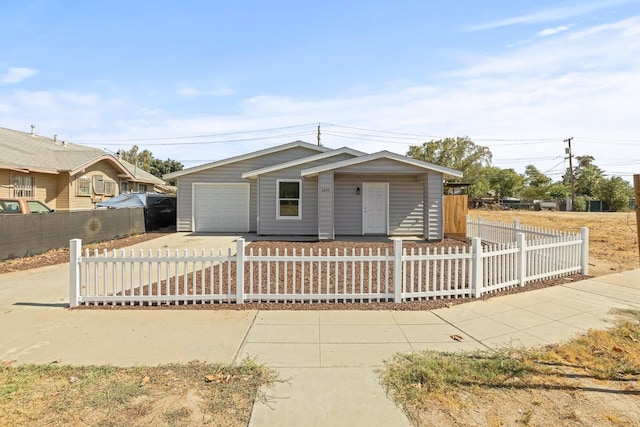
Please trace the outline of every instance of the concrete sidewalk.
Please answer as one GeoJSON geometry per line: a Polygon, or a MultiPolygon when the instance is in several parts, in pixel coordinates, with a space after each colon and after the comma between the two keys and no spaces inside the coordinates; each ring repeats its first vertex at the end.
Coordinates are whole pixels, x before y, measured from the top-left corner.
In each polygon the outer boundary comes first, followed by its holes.
{"type": "MultiPolygon", "coordinates": [[[[293,426],[302,423],[310,426],[409,425],[405,416],[384,394],[375,371],[383,366],[383,361],[395,353],[430,349],[446,351],[489,349],[504,345],[525,346],[558,342],[593,328],[607,328],[615,318],[612,309],[640,309],[640,269],[544,289],[494,298],[427,312],[387,311],[123,310],[68,310],[68,264],[0,275],[0,361],[20,363],[47,363],[56,360],[70,364],[109,364],[126,366],[198,360],[222,363],[236,362],[248,356],[277,369],[284,381],[266,392],[275,398],[267,405],[256,403],[250,422],[252,426],[293,426]],[[462,341],[452,340],[451,335],[461,335],[462,341]]],[[[213,236],[176,233],[138,245],[134,249],[235,248],[235,236],[213,236]]]]}

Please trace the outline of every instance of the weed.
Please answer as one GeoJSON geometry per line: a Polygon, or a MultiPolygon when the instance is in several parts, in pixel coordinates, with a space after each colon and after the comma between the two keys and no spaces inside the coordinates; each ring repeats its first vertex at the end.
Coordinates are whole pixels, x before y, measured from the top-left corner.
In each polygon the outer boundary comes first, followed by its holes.
{"type": "MultiPolygon", "coordinates": [[[[427,412],[444,408],[445,412],[450,413],[463,405],[461,397],[467,394],[477,396],[489,395],[490,390],[526,390],[530,391],[528,403],[540,408],[544,401],[539,394],[551,389],[563,390],[569,394],[579,393],[581,389],[572,377],[616,382],[620,390],[637,391],[640,377],[640,311],[627,310],[619,313],[620,319],[612,329],[601,331],[593,330],[565,344],[527,350],[506,349],[493,352],[455,353],[443,353],[432,351],[408,354],[397,354],[390,359],[381,373],[380,380],[387,393],[406,413],[413,422],[418,424],[419,420],[428,418],[427,412]]],[[[518,421],[528,426],[534,413],[532,408],[523,413],[518,421]]],[[[492,425],[499,425],[500,419],[494,416],[486,421],[492,425]]]]}
{"type": "Polygon", "coordinates": [[[119,368],[111,366],[96,366],[76,367],[53,364],[43,365],[0,366],[0,413],[6,425],[145,425],[161,419],[169,425],[187,425],[194,411],[198,411],[199,419],[208,419],[214,425],[246,425],[255,398],[262,398],[260,387],[276,380],[274,373],[251,360],[246,360],[237,365],[222,365],[194,362],[153,367],[119,368]],[[157,402],[173,402],[171,406],[162,406],[157,402]],[[181,404],[188,396],[195,396],[191,401],[181,404]],[[210,381],[206,380],[211,376],[216,379],[210,381]]]}
{"type": "Polygon", "coordinates": [[[521,421],[525,426],[529,426],[534,412],[533,409],[529,409],[523,412],[520,422],[521,421]]]}

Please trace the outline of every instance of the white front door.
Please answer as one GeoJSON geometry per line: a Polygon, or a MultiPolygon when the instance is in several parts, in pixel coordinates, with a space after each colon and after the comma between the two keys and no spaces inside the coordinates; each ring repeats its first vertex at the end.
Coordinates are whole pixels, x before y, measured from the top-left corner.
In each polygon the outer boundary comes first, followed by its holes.
{"type": "Polygon", "coordinates": [[[388,183],[371,183],[365,182],[363,185],[363,234],[388,234],[388,223],[387,219],[388,205],[388,183]]]}

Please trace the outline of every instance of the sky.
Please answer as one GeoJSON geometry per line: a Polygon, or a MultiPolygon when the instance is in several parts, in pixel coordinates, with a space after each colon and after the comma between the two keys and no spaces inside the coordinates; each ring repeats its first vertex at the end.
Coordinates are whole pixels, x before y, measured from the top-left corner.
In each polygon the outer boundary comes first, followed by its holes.
{"type": "Polygon", "coordinates": [[[319,124],[322,144],[333,149],[345,146],[367,152],[385,150],[405,154],[410,146],[439,138],[465,136],[492,151],[494,166],[522,171],[530,163],[557,181],[568,165],[565,139],[572,137],[572,155],[591,155],[606,174],[628,178],[640,172],[640,0],[536,1],[496,0],[492,1],[328,0],[321,2],[288,1],[100,0],[82,2],[71,0],[3,0],[0,6],[0,127],[29,132],[33,123],[37,134],[115,152],[136,145],[158,158],[178,160],[189,167],[297,140],[316,143],[319,124]]]}

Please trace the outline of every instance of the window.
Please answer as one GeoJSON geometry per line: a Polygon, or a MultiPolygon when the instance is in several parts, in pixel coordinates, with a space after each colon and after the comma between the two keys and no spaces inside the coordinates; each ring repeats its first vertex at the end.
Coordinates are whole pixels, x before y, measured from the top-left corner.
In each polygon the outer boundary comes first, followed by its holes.
{"type": "Polygon", "coordinates": [[[27,204],[29,208],[30,213],[47,213],[52,212],[52,210],[39,201],[27,201],[27,204]]]}
{"type": "Polygon", "coordinates": [[[21,212],[20,207],[18,201],[0,201],[0,213],[7,214],[20,214],[21,212]]]}
{"type": "Polygon", "coordinates": [[[19,198],[31,198],[35,197],[35,177],[27,175],[19,174],[15,174],[13,178],[13,189],[14,197],[19,198]]]}
{"type": "Polygon", "coordinates": [[[104,181],[104,194],[107,196],[114,196],[115,194],[115,190],[116,186],[114,181],[104,181]]]}
{"type": "Polygon", "coordinates": [[[125,194],[129,192],[129,185],[127,181],[121,180],[120,183],[120,194],[125,194]]]}
{"type": "Polygon", "coordinates": [[[138,184],[138,191],[139,193],[143,193],[147,191],[147,185],[145,184],[138,184]]]}
{"type": "Polygon", "coordinates": [[[301,208],[301,180],[277,180],[277,219],[302,219],[301,208]]]}
{"type": "Polygon", "coordinates": [[[91,196],[91,179],[87,177],[81,177],[77,179],[77,183],[76,194],[78,196],[91,196]]]}
{"type": "Polygon", "coordinates": [[[93,178],[94,192],[96,195],[100,195],[105,193],[104,182],[103,176],[101,175],[94,175],[93,178]]]}

